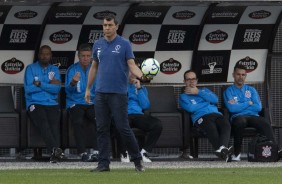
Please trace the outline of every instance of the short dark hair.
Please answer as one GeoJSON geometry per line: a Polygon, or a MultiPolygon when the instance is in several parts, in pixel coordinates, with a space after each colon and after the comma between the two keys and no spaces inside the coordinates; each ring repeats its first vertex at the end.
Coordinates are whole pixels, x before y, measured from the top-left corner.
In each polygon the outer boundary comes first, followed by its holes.
{"type": "Polygon", "coordinates": [[[39,50],[39,52],[40,54],[43,49],[48,49],[51,53],[52,51],[52,50],[50,46],[46,45],[42,45],[39,50]]]}
{"type": "Polygon", "coordinates": [[[115,15],[111,14],[106,15],[103,19],[103,20],[112,21],[112,19],[117,26],[118,22],[115,15]]]}
{"type": "Polygon", "coordinates": [[[190,69],[190,70],[185,71],[183,76],[185,81],[185,76],[186,74],[191,72],[195,73],[196,77],[197,76],[196,72],[190,69]]]}
{"type": "Polygon", "coordinates": [[[79,45],[78,51],[79,53],[83,51],[92,51],[92,46],[90,44],[86,43],[83,43],[79,45]]]}
{"type": "Polygon", "coordinates": [[[234,66],[234,71],[237,69],[242,69],[246,70],[246,66],[238,63],[234,66]]]}

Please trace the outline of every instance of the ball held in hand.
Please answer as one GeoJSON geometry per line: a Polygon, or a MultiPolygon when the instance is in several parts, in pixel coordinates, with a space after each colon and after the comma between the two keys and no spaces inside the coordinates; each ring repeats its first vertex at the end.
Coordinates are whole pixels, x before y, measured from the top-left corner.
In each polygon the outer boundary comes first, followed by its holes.
{"type": "Polygon", "coordinates": [[[152,58],[147,58],[147,59],[143,61],[141,65],[141,69],[144,75],[148,77],[152,78],[157,75],[160,69],[160,65],[159,63],[156,59],[152,58]]]}

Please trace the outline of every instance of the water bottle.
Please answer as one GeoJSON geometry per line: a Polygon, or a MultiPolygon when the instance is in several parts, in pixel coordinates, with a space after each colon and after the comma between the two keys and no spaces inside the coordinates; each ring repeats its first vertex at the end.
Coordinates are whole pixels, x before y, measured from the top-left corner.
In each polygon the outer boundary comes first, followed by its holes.
{"type": "Polygon", "coordinates": [[[80,81],[78,81],[77,84],[77,92],[81,93],[79,92],[81,92],[80,81]]]}

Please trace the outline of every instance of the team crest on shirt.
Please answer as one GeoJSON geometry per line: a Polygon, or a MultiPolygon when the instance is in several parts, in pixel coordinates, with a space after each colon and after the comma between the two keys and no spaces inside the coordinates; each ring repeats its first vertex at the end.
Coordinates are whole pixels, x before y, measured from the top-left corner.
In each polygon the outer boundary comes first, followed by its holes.
{"type": "Polygon", "coordinates": [[[116,49],[111,52],[117,53],[121,53],[119,51],[121,47],[120,45],[116,45],[115,48],[116,49]]]}
{"type": "Polygon", "coordinates": [[[54,76],[55,76],[55,72],[51,72],[53,71],[49,72],[48,71],[48,76],[49,80],[53,80],[54,76]]]}
{"type": "Polygon", "coordinates": [[[246,92],[245,90],[245,97],[247,98],[251,98],[251,93],[248,89],[246,92]]]}

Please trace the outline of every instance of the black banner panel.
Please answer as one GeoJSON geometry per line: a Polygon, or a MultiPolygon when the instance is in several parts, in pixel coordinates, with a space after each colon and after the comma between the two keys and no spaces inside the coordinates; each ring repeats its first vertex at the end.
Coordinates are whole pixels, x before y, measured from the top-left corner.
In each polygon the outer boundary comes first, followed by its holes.
{"type": "Polygon", "coordinates": [[[205,23],[208,24],[238,24],[242,15],[246,8],[246,6],[217,6],[213,8],[209,15],[208,15],[205,23]]]}
{"type": "Polygon", "coordinates": [[[202,31],[201,38],[199,42],[198,51],[194,53],[194,59],[192,65],[192,69],[196,71],[199,76],[199,82],[233,82],[234,80],[232,76],[233,70],[236,63],[240,63],[246,66],[248,70],[247,82],[263,82],[265,73],[268,50],[273,47],[269,44],[273,42],[274,37],[271,33],[274,31],[275,25],[282,8],[277,6],[221,6],[219,5],[210,10],[206,17],[205,24],[202,31]],[[222,67],[225,71],[221,72],[221,77],[219,74],[221,69],[216,67],[222,67]]]}
{"type": "Polygon", "coordinates": [[[199,51],[197,57],[195,57],[195,66],[194,64],[195,69],[194,71],[196,72],[199,79],[199,82],[207,81],[214,82],[225,82],[227,78],[229,65],[230,55],[230,51],[226,50],[222,50],[220,51],[199,51]]]}
{"type": "Polygon", "coordinates": [[[268,39],[275,25],[273,24],[252,24],[250,25],[239,25],[234,39],[233,45],[232,49],[268,49],[269,47],[269,39],[268,39]]]}
{"type": "Polygon", "coordinates": [[[183,83],[183,74],[186,70],[190,69],[193,51],[194,49],[196,35],[199,30],[199,26],[206,10],[207,10],[207,6],[192,7],[188,6],[143,6],[141,5],[132,7],[125,18],[125,24],[123,32],[123,36],[131,41],[133,50],[139,63],[150,57],[156,59],[160,65],[160,72],[153,79],[150,83],[183,83]]]}

